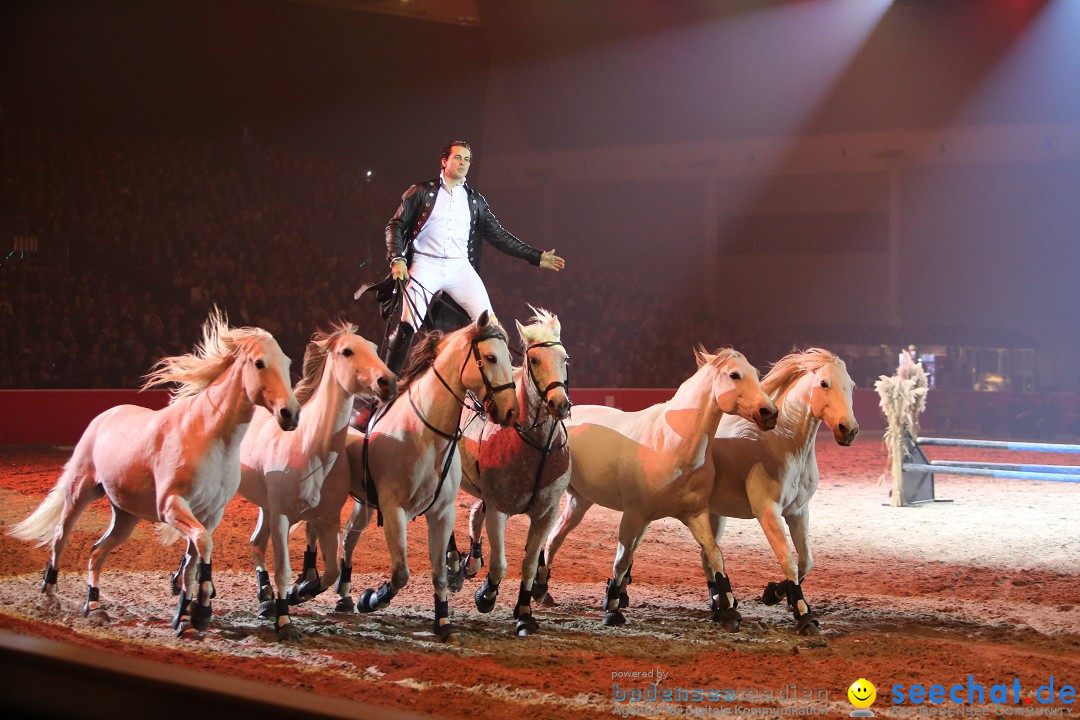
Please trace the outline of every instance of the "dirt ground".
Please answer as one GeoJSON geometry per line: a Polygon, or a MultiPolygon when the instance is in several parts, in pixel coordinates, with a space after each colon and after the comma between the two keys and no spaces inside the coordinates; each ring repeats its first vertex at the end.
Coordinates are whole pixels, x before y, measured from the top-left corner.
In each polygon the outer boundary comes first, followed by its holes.
{"type": "MultiPolygon", "coordinates": [[[[100,587],[111,621],[98,625],[82,617],[85,566],[90,547],[109,522],[107,505],[100,501],[83,515],[67,552],[60,577],[60,608],[46,608],[37,589],[47,552],[0,534],[0,629],[332,696],[451,718],[586,718],[625,714],[761,716],[791,714],[846,718],[853,709],[845,691],[857,678],[867,678],[877,687],[876,715],[900,716],[890,700],[893,686],[975,684],[1021,684],[1020,704],[934,705],[938,713],[1080,713],[1073,704],[1040,704],[1039,685],[1080,686],[1080,484],[939,477],[936,496],[952,501],[900,509],[887,506],[887,488],[877,482],[886,460],[879,439],[864,435],[850,448],[836,447],[824,433],[817,443],[823,481],[812,507],[815,568],[803,586],[823,630],[819,637],[800,637],[782,606],[767,607],[758,599],[766,582],[780,579],[779,568],[755,521],[731,520],[722,546],[743,617],[742,631],[729,634],[710,621],[698,552],[689,532],[676,521],[659,521],[649,530],[634,566],[627,626],[604,628],[600,608],[615,549],[617,514],[595,508],[568,541],[555,562],[550,588],[558,605],[535,610],[542,632],[526,639],[515,637],[511,608],[517,589],[525,520],[513,519],[508,529],[510,569],[495,611],[480,615],[471,600],[484,572],[450,600],[452,620],[464,630],[462,647],[442,646],[431,634],[432,600],[422,518],[409,526],[412,581],[387,610],[371,615],[335,615],[329,593],[293,611],[305,638],[299,643],[279,643],[269,621],[258,619],[247,545],[255,510],[235,499],[215,537],[214,577],[218,591],[212,628],[197,637],[176,638],[168,623],[175,606],[166,584],[181,546],[162,547],[145,523],[111,557],[100,587]],[[636,701],[634,693],[671,692],[676,699],[681,688],[688,692],[681,702],[636,701]]],[[[0,530],[31,512],[55,481],[67,455],[62,449],[0,447],[0,530]]],[[[354,589],[375,586],[387,578],[388,556],[380,529],[367,529],[355,557],[354,589]]],[[[464,543],[469,498],[459,498],[458,538],[464,543]]],[[[300,558],[302,538],[293,537],[293,558],[300,558]]],[[[1005,459],[983,451],[982,459],[1005,459]]]]}

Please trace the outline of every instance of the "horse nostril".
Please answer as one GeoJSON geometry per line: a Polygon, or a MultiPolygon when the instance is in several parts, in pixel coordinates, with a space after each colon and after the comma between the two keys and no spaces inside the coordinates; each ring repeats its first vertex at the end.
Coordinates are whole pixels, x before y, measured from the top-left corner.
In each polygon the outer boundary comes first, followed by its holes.
{"type": "Polygon", "coordinates": [[[776,414],[776,411],[766,407],[762,407],[759,412],[761,417],[766,420],[772,417],[776,414]]]}
{"type": "Polygon", "coordinates": [[[281,419],[287,422],[291,422],[293,414],[287,407],[283,407],[280,411],[280,415],[281,419]]]}
{"type": "Polygon", "coordinates": [[[506,425],[511,424],[516,414],[515,409],[511,408],[507,410],[505,419],[506,425]]]}
{"type": "Polygon", "coordinates": [[[384,376],[380,376],[377,380],[378,385],[383,388],[389,387],[390,384],[388,379],[384,376]]]}

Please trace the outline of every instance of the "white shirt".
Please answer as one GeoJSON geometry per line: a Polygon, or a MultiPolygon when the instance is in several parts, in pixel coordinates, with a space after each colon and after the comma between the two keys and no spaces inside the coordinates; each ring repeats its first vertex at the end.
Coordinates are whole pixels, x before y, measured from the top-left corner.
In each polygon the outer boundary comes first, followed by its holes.
{"type": "Polygon", "coordinates": [[[468,240],[471,224],[471,212],[468,194],[463,182],[451,190],[447,185],[444,178],[441,178],[434,205],[430,214],[414,241],[413,247],[415,251],[434,256],[461,259],[468,257],[468,240]]]}

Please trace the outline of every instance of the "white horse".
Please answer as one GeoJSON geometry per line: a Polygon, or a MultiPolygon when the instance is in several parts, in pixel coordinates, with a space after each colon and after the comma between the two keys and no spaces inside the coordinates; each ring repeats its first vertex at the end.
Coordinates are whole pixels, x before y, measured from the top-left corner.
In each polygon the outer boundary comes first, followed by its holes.
{"type": "MultiPolygon", "coordinates": [[[[338,609],[347,611],[351,605],[351,558],[356,542],[377,509],[391,555],[392,573],[390,581],[364,591],[355,607],[360,613],[383,609],[408,581],[406,533],[408,519],[426,515],[431,575],[435,593],[434,633],[443,642],[457,642],[459,629],[449,623],[447,593],[450,582],[447,571],[448,547],[456,517],[456,501],[461,479],[461,463],[457,448],[462,407],[473,407],[465,392],[476,394],[490,418],[508,427],[519,414],[505,332],[492,313],[484,311],[474,323],[447,335],[432,333],[414,348],[402,381],[403,390],[395,402],[377,409],[366,435],[350,428],[347,452],[352,480],[352,494],[357,500],[345,532],[338,609]]],[[[461,567],[454,569],[456,587],[460,589],[461,567]]],[[[450,560],[461,565],[456,552],[450,560]]]]}
{"type": "Polygon", "coordinates": [[[626,621],[620,609],[634,555],[651,521],[671,516],[685,523],[707,556],[713,579],[713,620],[735,630],[739,622],[721,554],[709,524],[708,505],[714,482],[713,460],[708,448],[723,414],[735,413],[767,431],[776,424],[776,405],[762,390],[757,371],[741,354],[726,348],[709,355],[701,347],[696,352],[698,371],[678,388],[673,399],[638,412],[625,412],[604,406],[578,406],[570,423],[571,478],[565,507],[545,547],[549,566],[537,573],[546,581],[554,556],[568,533],[577,526],[593,503],[622,511],[613,576],[607,583],[604,625],[620,625],[626,621]]]}
{"type": "Polygon", "coordinates": [[[80,513],[94,500],[106,494],[112,506],[112,521],[107,531],[94,546],[89,559],[87,599],[82,613],[107,618],[100,606],[98,580],[108,554],[131,534],[140,519],[168,524],[188,540],[179,605],[172,626],[182,633],[189,623],[200,631],[209,627],[214,590],[211,576],[212,534],[240,483],[239,448],[258,405],[267,408],[284,430],[296,428],[301,413],[289,377],[289,361],[269,332],[255,328],[230,329],[223,314],[215,310],[203,326],[203,341],[192,354],[162,359],[148,376],[144,387],[173,382],[180,383],[167,407],[157,411],[130,405],[117,406],[96,417],[81,437],[59,481],[39,507],[10,532],[14,537],[53,544],[41,591],[55,597],[61,556],[80,513]],[[199,561],[196,596],[196,557],[199,561]]]}
{"type": "Polygon", "coordinates": [[[727,517],[757,518],[782,568],[785,581],[769,583],[762,598],[768,606],[786,599],[802,634],[818,634],[818,625],[802,595],[801,583],[814,565],[809,544],[809,502],[817,488],[819,476],[814,444],[822,420],[832,430],[835,441],[844,447],[851,444],[860,430],[852,409],[853,383],[841,358],[826,350],[814,348],[789,355],[777,362],[761,383],[781,410],[775,431],[766,433],[737,417],[722,418],[711,449],[717,477],[709,503],[714,536],[719,544],[727,517]],[[785,520],[797,553],[797,565],[780,520],[785,520]]]}
{"type": "MultiPolygon", "coordinates": [[[[526,514],[530,519],[522,567],[522,580],[514,611],[517,635],[526,636],[539,630],[530,608],[536,571],[542,555],[542,545],[557,516],[559,504],[569,480],[570,455],[564,421],[572,406],[567,395],[567,354],[561,342],[561,326],[556,316],[542,309],[534,309],[536,317],[529,326],[516,325],[525,349],[522,367],[514,371],[518,402],[524,411],[522,423],[509,429],[488,423],[467,425],[460,449],[462,460],[462,488],[479,499],[470,515],[470,549],[465,576],[475,575],[482,563],[482,526],[485,516],[491,545],[491,565],[485,582],[473,596],[480,612],[490,612],[495,604],[501,582],[506,575],[505,526],[509,515],[526,514]]],[[[536,589],[541,599],[546,593],[546,585],[536,589]]]]}
{"type": "Polygon", "coordinates": [[[240,494],[259,507],[259,518],[250,543],[257,577],[261,616],[274,615],[279,638],[298,639],[300,634],[291,623],[288,605],[304,601],[335,585],[340,572],[339,537],[341,510],[349,496],[350,480],[344,452],[354,396],[373,395],[386,402],[397,395],[397,378],[378,357],[376,346],[356,333],[357,326],[340,322],[329,332],[315,332],[304,357],[304,375],[294,391],[303,411],[297,431],[284,434],[267,413],[258,412],[240,450],[241,473],[240,494]],[[289,526],[306,520],[309,537],[301,583],[288,589],[291,571],[288,543],[289,526]],[[270,585],[266,564],[267,539],[272,540],[275,558],[274,589],[270,585]],[[316,538],[324,556],[324,575],[320,578],[315,569],[316,538]]]}

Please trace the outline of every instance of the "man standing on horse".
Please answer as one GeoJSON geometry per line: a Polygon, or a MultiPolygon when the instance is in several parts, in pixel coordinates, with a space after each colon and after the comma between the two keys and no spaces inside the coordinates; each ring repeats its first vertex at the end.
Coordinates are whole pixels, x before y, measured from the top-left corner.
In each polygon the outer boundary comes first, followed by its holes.
{"type": "Polygon", "coordinates": [[[383,359],[392,371],[399,374],[414,334],[426,317],[431,297],[441,289],[460,305],[474,322],[491,305],[487,291],[478,274],[483,239],[509,255],[524,259],[544,269],[560,271],[566,262],[552,251],[543,252],[524,243],[501,226],[492,213],[485,198],[465,182],[472,160],[471,146],[465,141],[453,140],[444,147],[441,159],[441,175],[435,179],[413,185],[403,194],[401,204],[386,226],[386,241],[392,279],[405,283],[401,311],[388,319],[395,327],[389,332],[383,359]]]}

